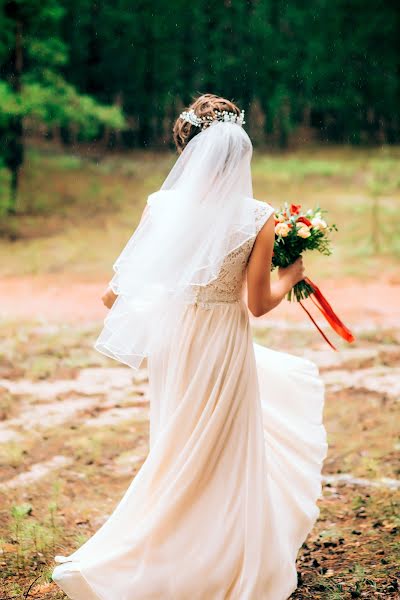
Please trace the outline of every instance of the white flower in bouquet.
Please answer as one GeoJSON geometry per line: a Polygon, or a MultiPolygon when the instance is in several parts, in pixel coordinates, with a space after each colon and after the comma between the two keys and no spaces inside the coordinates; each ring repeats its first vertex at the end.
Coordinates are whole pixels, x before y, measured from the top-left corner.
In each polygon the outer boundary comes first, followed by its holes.
{"type": "Polygon", "coordinates": [[[302,224],[300,228],[297,231],[297,235],[302,238],[307,238],[311,236],[311,233],[308,226],[302,224]]]}
{"type": "Polygon", "coordinates": [[[326,221],[321,218],[317,216],[311,220],[312,226],[316,229],[323,231],[323,230],[327,229],[327,225],[326,221]]]}
{"type": "Polygon", "coordinates": [[[275,234],[282,237],[286,237],[289,233],[290,229],[288,225],[285,223],[277,223],[275,227],[275,234]]]}

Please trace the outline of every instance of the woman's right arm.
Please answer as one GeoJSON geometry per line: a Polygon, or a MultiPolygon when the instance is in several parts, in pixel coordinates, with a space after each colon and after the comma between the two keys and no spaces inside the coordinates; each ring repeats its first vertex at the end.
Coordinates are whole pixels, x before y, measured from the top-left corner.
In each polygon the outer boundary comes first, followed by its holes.
{"type": "Polygon", "coordinates": [[[264,225],[258,234],[251,253],[247,269],[248,306],[251,312],[254,316],[259,317],[267,313],[277,306],[283,299],[293,286],[304,278],[304,270],[302,258],[297,259],[293,264],[286,268],[279,268],[278,273],[279,281],[271,283],[271,266],[275,236],[274,227],[274,219],[272,215],[264,225]]]}

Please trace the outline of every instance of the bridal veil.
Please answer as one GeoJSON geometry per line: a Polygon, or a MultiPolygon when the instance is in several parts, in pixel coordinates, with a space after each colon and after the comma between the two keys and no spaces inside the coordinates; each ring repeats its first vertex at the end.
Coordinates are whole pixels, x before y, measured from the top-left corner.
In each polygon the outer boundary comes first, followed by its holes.
{"type": "Polygon", "coordinates": [[[103,329],[95,344],[97,350],[134,368],[138,368],[145,357],[161,344],[168,328],[176,328],[185,302],[189,301],[194,287],[207,285],[217,277],[224,260],[229,253],[257,234],[252,199],[251,163],[252,147],[250,139],[242,127],[235,123],[216,121],[192,138],[179,157],[159,190],[149,196],[145,213],[140,224],[114,264],[115,273],[109,285],[118,297],[105,320],[103,329]]]}

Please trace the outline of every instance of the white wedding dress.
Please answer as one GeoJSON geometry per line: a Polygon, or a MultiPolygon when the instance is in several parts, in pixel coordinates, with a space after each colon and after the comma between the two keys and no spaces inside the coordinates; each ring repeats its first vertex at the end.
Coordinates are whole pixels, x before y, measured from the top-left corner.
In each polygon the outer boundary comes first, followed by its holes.
{"type": "MultiPolygon", "coordinates": [[[[217,280],[197,290],[196,297],[188,302],[182,325],[149,360],[150,402],[150,452],[142,467],[110,517],[92,537],[69,557],[58,557],[53,579],[72,600],[286,600],[297,587],[296,555],[319,514],[317,500],[321,494],[321,467],[327,451],[326,432],[322,421],[324,387],[316,366],[308,360],[253,344],[247,308],[242,298],[246,266],[255,239],[231,252],[225,260],[217,280]]],[[[253,200],[258,232],[273,211],[270,205],[253,200]]]]}

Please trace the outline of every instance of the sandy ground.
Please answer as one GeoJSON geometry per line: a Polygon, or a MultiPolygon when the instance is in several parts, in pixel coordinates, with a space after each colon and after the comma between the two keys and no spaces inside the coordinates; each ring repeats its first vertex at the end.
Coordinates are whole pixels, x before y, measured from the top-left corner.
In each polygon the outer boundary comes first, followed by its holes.
{"type": "MultiPolygon", "coordinates": [[[[0,280],[0,317],[6,319],[44,319],[50,321],[75,323],[100,320],[105,316],[107,311],[100,300],[108,280],[107,276],[87,280],[74,274],[65,273],[18,277],[8,277],[0,280]]],[[[349,327],[353,324],[374,327],[395,327],[400,325],[400,282],[382,278],[378,281],[362,281],[348,278],[341,280],[326,280],[316,282],[335,310],[349,327]]],[[[273,312],[273,319],[298,322],[306,318],[304,312],[293,303],[283,302],[273,312]]],[[[258,322],[270,317],[258,318],[258,322]]]]}

